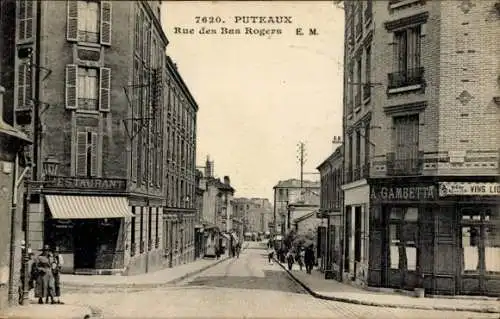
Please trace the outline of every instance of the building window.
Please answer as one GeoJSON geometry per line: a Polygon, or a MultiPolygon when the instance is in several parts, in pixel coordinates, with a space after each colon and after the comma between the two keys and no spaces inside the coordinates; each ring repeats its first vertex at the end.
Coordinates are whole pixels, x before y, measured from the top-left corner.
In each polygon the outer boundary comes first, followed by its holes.
{"type": "Polygon", "coordinates": [[[31,40],[33,36],[33,17],[34,7],[33,5],[35,2],[31,0],[22,0],[18,2],[19,6],[18,17],[18,41],[22,41],[31,40]]]}
{"type": "Polygon", "coordinates": [[[366,128],[365,126],[364,146],[364,155],[363,176],[368,178],[370,166],[370,149],[371,145],[370,136],[370,123],[367,123],[366,128]]]}
{"type": "Polygon", "coordinates": [[[148,207],[148,250],[152,250],[153,246],[152,239],[152,223],[153,211],[152,213],[153,208],[152,207],[148,207]]]}
{"type": "Polygon", "coordinates": [[[366,49],[365,54],[365,82],[363,85],[363,99],[365,100],[369,98],[371,93],[371,48],[369,45],[366,49]]]}
{"type": "Polygon", "coordinates": [[[96,1],[78,1],[78,41],[84,42],[95,43],[99,43],[100,10],[99,7],[99,3],[96,1]]]}
{"type": "Polygon", "coordinates": [[[423,80],[423,69],[421,66],[421,25],[394,32],[395,44],[395,58],[396,72],[389,74],[389,88],[394,88],[422,84],[423,80]]]}
{"type": "Polygon", "coordinates": [[[84,68],[78,67],[78,109],[85,110],[98,110],[99,103],[98,102],[98,91],[99,87],[98,70],[93,68],[84,68]]]}
{"type": "Polygon", "coordinates": [[[85,131],[81,131],[77,133],[77,142],[76,148],[77,152],[76,157],[76,176],[93,177],[98,177],[98,137],[97,133],[93,132],[85,131]]]}
{"type": "Polygon", "coordinates": [[[500,261],[498,257],[500,254],[500,216],[498,207],[494,209],[476,208],[468,208],[462,209],[461,216],[461,237],[462,259],[462,273],[475,274],[500,273],[500,261]]]}
{"type": "Polygon", "coordinates": [[[352,133],[348,135],[348,159],[347,164],[346,181],[344,182],[349,183],[352,181],[353,158],[353,143],[354,139],[353,138],[352,133]]]}
{"type": "Polygon", "coordinates": [[[132,207],[132,212],[133,216],[131,219],[131,230],[130,234],[131,238],[130,245],[131,243],[131,256],[134,256],[136,252],[136,216],[135,218],[136,210],[136,206],[132,207]]]}
{"type": "Polygon", "coordinates": [[[356,62],[356,83],[354,84],[356,89],[355,98],[355,102],[354,100],[355,105],[355,109],[361,107],[361,102],[362,95],[361,97],[362,91],[362,62],[361,57],[359,57],[356,62]]]}
{"type": "Polygon", "coordinates": [[[356,142],[355,161],[354,175],[353,179],[357,181],[360,177],[361,163],[361,132],[358,130],[355,135],[356,142]]]}
{"type": "Polygon", "coordinates": [[[418,258],[418,235],[419,231],[418,218],[418,208],[414,207],[409,207],[403,208],[394,208],[390,211],[389,234],[389,254],[390,268],[405,271],[416,271],[419,263],[418,258]]]}
{"type": "Polygon", "coordinates": [[[25,109],[29,109],[32,102],[32,70],[31,66],[27,63],[22,63],[18,66],[17,93],[17,103],[16,107],[18,110],[25,109]]]}
{"type": "Polygon", "coordinates": [[[140,207],[140,230],[139,228],[140,236],[140,253],[143,253],[144,251],[145,246],[144,239],[144,208],[142,207],[140,207]]]}
{"type": "Polygon", "coordinates": [[[353,113],[354,105],[354,73],[353,66],[351,63],[348,67],[347,89],[347,114],[349,115],[353,113]]]}
{"type": "Polygon", "coordinates": [[[160,208],[157,208],[156,212],[155,229],[155,248],[158,248],[159,246],[159,231],[160,213],[160,208]]]}
{"type": "Polygon", "coordinates": [[[395,173],[404,174],[417,174],[419,166],[419,115],[417,114],[411,115],[394,117],[394,131],[395,135],[394,140],[394,154],[393,169],[395,173]]]}
{"type": "Polygon", "coordinates": [[[362,4],[363,2],[359,1],[361,2],[357,2],[356,15],[356,39],[358,39],[358,40],[362,37],[363,31],[363,11],[362,4]]]}

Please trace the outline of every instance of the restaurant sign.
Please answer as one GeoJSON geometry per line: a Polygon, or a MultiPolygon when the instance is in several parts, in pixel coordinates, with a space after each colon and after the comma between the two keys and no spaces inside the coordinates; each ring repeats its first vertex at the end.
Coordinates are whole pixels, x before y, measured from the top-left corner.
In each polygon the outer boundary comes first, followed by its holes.
{"type": "Polygon", "coordinates": [[[439,185],[439,197],[452,196],[458,196],[462,195],[475,196],[496,196],[500,195],[500,183],[482,183],[460,182],[440,182],[439,185]]]}
{"type": "Polygon", "coordinates": [[[435,200],[437,196],[436,188],[434,185],[426,186],[401,186],[373,186],[370,192],[370,196],[372,200],[395,200],[393,201],[402,200],[416,201],[427,200],[435,200]]]}
{"type": "Polygon", "coordinates": [[[126,191],[126,180],[124,179],[93,178],[87,178],[65,177],[54,177],[47,180],[47,187],[52,188],[62,188],[70,190],[73,189],[87,189],[91,190],[114,191],[126,191]]]}

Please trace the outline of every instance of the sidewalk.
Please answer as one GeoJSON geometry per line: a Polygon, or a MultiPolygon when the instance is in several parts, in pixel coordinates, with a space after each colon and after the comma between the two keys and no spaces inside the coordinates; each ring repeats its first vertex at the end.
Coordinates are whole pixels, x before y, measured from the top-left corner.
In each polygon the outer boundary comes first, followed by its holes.
{"type": "Polygon", "coordinates": [[[383,307],[415,309],[453,311],[460,311],[484,313],[500,313],[500,301],[496,298],[489,298],[479,299],[462,296],[454,298],[418,298],[391,292],[387,292],[371,291],[356,287],[333,280],[328,280],[324,279],[324,274],[314,269],[311,274],[306,274],[305,269],[301,272],[295,263],[294,268],[290,273],[285,265],[276,261],[288,274],[314,297],[323,299],[363,305],[383,307]]]}
{"type": "Polygon", "coordinates": [[[88,319],[92,318],[93,314],[92,310],[88,307],[69,305],[55,305],[45,304],[41,305],[35,304],[31,304],[24,306],[16,306],[5,310],[0,313],[0,319],[55,319],[53,318],[62,319],[88,319]]]}
{"type": "MultiPolygon", "coordinates": [[[[185,264],[176,266],[172,268],[168,268],[149,273],[128,276],[116,275],[77,275],[61,274],[62,289],[87,288],[152,288],[175,284],[187,278],[197,274],[218,264],[230,258],[226,253],[219,260],[213,259],[201,259],[185,264]]],[[[243,249],[248,248],[248,243],[244,245],[243,249]]]]}

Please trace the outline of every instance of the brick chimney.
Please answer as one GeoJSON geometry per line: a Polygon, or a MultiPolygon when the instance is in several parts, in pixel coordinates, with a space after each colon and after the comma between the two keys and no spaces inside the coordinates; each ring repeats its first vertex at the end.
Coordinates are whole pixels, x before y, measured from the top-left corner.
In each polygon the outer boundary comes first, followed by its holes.
{"type": "Polygon", "coordinates": [[[230,185],[230,180],[229,176],[224,176],[224,184],[229,185],[230,185]]]}

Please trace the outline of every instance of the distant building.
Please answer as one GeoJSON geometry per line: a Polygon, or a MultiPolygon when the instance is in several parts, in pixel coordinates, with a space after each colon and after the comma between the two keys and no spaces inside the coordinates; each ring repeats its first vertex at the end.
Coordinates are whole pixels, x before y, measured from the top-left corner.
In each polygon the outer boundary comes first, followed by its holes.
{"type": "Polygon", "coordinates": [[[325,251],[324,266],[326,279],[334,278],[340,281],[342,280],[343,252],[343,241],[345,237],[343,223],[343,192],[341,188],[343,181],[343,146],[338,146],[334,152],[317,167],[320,174],[321,182],[321,196],[319,212],[321,217],[327,218],[327,226],[325,230],[326,235],[323,243],[325,251]]]}
{"type": "Polygon", "coordinates": [[[242,220],[244,224],[244,232],[264,232],[269,231],[269,223],[272,222],[272,205],[267,198],[235,198],[234,201],[235,210],[235,214],[238,218],[242,220]]]}
{"type": "Polygon", "coordinates": [[[288,180],[280,181],[273,187],[274,193],[274,203],[273,222],[275,221],[277,225],[273,225],[275,232],[285,234],[291,227],[291,221],[288,215],[289,215],[288,206],[291,204],[302,204],[319,206],[320,196],[320,182],[307,181],[303,181],[302,186],[299,179],[290,179],[288,180]]]}

